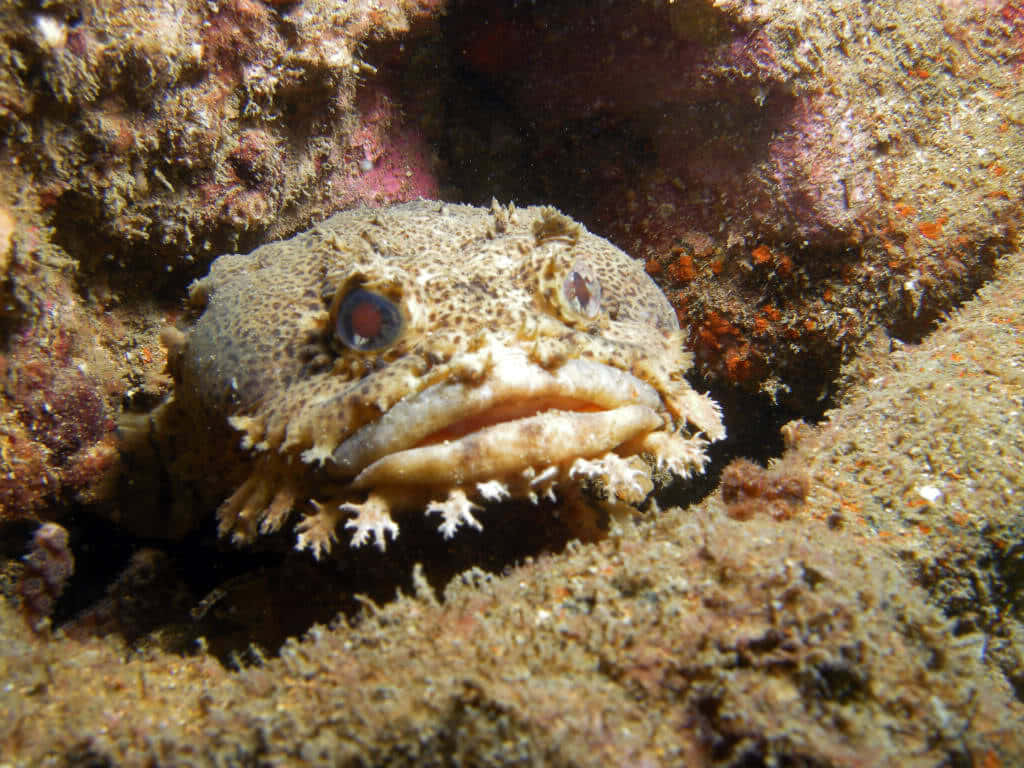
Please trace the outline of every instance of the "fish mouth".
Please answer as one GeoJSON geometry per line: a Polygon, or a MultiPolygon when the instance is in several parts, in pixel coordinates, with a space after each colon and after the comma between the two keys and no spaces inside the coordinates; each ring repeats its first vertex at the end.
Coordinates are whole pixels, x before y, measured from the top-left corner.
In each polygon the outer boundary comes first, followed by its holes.
{"type": "Polygon", "coordinates": [[[664,426],[662,398],[652,385],[621,369],[588,359],[571,359],[551,371],[531,361],[525,352],[509,348],[491,349],[479,377],[443,380],[399,401],[376,421],[359,428],[336,448],[324,468],[334,476],[352,478],[350,488],[363,490],[385,485],[461,485],[499,479],[533,468],[539,469],[605,454],[621,445],[664,426]]]}

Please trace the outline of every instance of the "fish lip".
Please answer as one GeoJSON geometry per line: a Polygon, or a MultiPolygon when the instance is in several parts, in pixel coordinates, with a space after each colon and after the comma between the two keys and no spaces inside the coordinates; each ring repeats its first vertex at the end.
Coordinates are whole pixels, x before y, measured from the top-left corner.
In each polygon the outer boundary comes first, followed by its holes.
{"type": "MultiPolygon", "coordinates": [[[[652,385],[619,368],[588,359],[575,358],[550,371],[531,361],[523,350],[503,348],[498,355],[491,349],[488,368],[481,381],[443,380],[400,400],[377,420],[358,429],[338,445],[323,468],[338,478],[354,477],[371,464],[386,456],[415,448],[459,424],[467,424],[476,419],[482,420],[482,429],[499,424],[521,422],[547,411],[591,413],[609,411],[629,405],[641,405],[655,413],[663,412],[662,398],[652,385]],[[488,416],[504,409],[513,414],[513,418],[493,420],[488,416]],[[557,408],[568,402],[577,403],[577,407],[557,408]]],[[[454,439],[463,439],[478,430],[469,429],[454,435],[454,439]]]]}
{"type": "Polygon", "coordinates": [[[364,468],[350,484],[353,490],[367,490],[382,486],[465,486],[493,480],[511,479],[531,470],[559,467],[566,468],[578,459],[601,456],[624,444],[661,426],[663,418],[647,406],[633,403],[615,408],[589,412],[551,410],[538,412],[532,416],[498,422],[466,434],[461,438],[414,447],[387,454],[364,468]]]}

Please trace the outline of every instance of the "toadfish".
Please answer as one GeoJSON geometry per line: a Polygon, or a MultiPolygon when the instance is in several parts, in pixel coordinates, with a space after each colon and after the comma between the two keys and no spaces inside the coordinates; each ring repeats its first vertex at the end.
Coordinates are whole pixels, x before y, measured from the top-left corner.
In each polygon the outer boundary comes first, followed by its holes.
{"type": "Polygon", "coordinates": [[[347,210],[290,239],[264,245],[248,254],[223,254],[189,290],[190,324],[163,334],[175,390],[161,420],[166,429],[184,424],[204,447],[190,459],[193,472],[232,486],[217,510],[220,534],[243,544],[282,528],[295,516],[296,546],[320,559],[347,528],[353,547],[373,543],[382,550],[398,533],[402,513],[439,515],[440,533],[447,538],[463,527],[481,528],[474,512],[495,501],[557,499],[568,508],[632,509],[645,502],[657,472],[686,477],[705,468],[707,444],[725,436],[719,406],[682,378],[692,361],[671,305],[635,260],[551,207],[471,206],[419,201],[387,208],[347,210]]]}

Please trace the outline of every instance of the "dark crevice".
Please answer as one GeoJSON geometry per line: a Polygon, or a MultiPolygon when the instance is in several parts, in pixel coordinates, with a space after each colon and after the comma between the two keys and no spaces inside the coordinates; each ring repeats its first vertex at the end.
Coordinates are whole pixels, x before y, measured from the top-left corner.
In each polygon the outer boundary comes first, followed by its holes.
{"type": "MultiPolygon", "coordinates": [[[[273,654],[288,637],[301,636],[313,623],[330,624],[340,615],[353,619],[364,607],[360,595],[382,604],[395,598],[399,591],[412,595],[414,566],[422,564],[425,577],[438,594],[455,575],[473,567],[500,574],[526,558],[561,551],[570,539],[570,529],[558,518],[555,504],[505,503],[475,513],[484,526],[483,531],[462,531],[448,542],[437,533],[438,519],[413,514],[401,518],[402,534],[383,554],[373,547],[350,549],[343,540],[332,555],[317,563],[308,553],[293,551],[294,532],[263,538],[254,546],[241,549],[218,537],[212,516],[199,529],[178,541],[138,538],[82,507],[67,518],[76,573],[57,603],[52,622],[70,636],[118,634],[131,643],[159,642],[164,649],[194,653],[202,636],[208,649],[225,661],[242,660],[251,644],[273,654]],[[295,600],[296,590],[301,588],[302,600],[295,600]]],[[[27,542],[30,533],[24,529],[19,537],[7,536],[11,557],[18,551],[14,538],[27,542]]]]}
{"type": "MultiPolygon", "coordinates": [[[[887,330],[892,337],[905,343],[916,344],[921,342],[927,334],[936,329],[943,319],[977,294],[980,289],[994,278],[997,254],[1013,251],[1013,245],[1010,241],[994,240],[974,244],[983,259],[969,269],[953,255],[946,259],[946,269],[962,273],[964,279],[956,282],[949,282],[939,286],[918,279],[904,280],[899,293],[899,305],[893,315],[898,318],[887,330]]],[[[924,269],[926,265],[923,261],[919,268],[924,269]]]]}
{"type": "MultiPolygon", "coordinates": [[[[695,147],[733,135],[734,141],[716,147],[722,167],[735,165],[737,170],[755,163],[769,136],[789,118],[789,95],[769,88],[755,98],[751,83],[736,81],[709,82],[696,74],[720,46],[745,34],[708,9],[708,18],[684,19],[668,11],[637,14],[625,3],[603,3],[600,11],[573,3],[483,3],[466,0],[445,17],[430,62],[442,61],[447,85],[436,102],[423,104],[429,113],[424,128],[439,149],[450,186],[464,203],[487,204],[492,197],[521,204],[554,203],[599,234],[609,235],[616,204],[602,197],[603,189],[628,190],[631,177],[650,172],[657,161],[656,144],[666,141],[687,141],[695,147]],[[666,87],[663,68],[674,68],[678,76],[666,87]],[[591,53],[597,44],[612,52],[595,59],[591,53]]],[[[681,180],[692,187],[693,199],[699,199],[703,178],[697,173],[681,180]]],[[[416,57],[411,57],[410,82],[423,82],[425,73],[415,71],[416,57]]]]}
{"type": "Polygon", "coordinates": [[[711,445],[707,451],[710,461],[705,474],[674,483],[663,491],[658,500],[662,506],[686,506],[699,502],[718,488],[722,470],[735,458],[747,458],[763,466],[783,454],[784,446],[780,428],[790,421],[801,419],[809,423],[817,423],[832,404],[832,399],[826,398],[817,403],[818,407],[813,412],[797,411],[774,402],[770,395],[763,393],[750,393],[738,389],[719,386],[703,387],[699,383],[694,386],[701,391],[707,390],[722,408],[727,434],[725,439],[711,445]]]}

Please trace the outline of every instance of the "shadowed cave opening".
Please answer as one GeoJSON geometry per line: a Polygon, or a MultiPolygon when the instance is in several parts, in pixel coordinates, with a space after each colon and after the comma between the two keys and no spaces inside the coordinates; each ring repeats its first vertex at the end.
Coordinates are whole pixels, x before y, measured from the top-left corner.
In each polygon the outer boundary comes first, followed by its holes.
{"type": "MultiPolygon", "coordinates": [[[[766,138],[786,119],[788,95],[700,80],[698,71],[707,54],[740,33],[705,4],[690,3],[691,15],[671,23],[654,12],[627,21],[625,3],[605,3],[602,23],[584,24],[574,3],[489,3],[457,1],[437,27],[401,41],[383,41],[363,53],[381,77],[400,82],[406,118],[417,121],[439,155],[442,198],[484,205],[493,197],[521,205],[551,203],[629,252],[630,247],[615,236],[616,213],[625,201],[614,197],[658,161],[659,126],[670,120],[693,147],[719,146],[723,170],[754,163],[766,138]],[[668,90],[659,80],[661,63],[635,47],[635,40],[662,40],[673,34],[685,76],[668,90]],[[610,25],[621,25],[617,55],[623,68],[612,73],[595,66],[594,46],[609,34],[610,25]],[[716,137],[741,133],[746,139],[722,148],[716,137]]],[[[359,594],[379,603],[413,591],[413,570],[417,562],[438,594],[455,575],[474,567],[499,574],[528,558],[545,557],[563,551],[571,536],[551,505],[506,504],[493,505],[479,514],[484,531],[461,531],[449,542],[436,533],[437,520],[414,514],[401,518],[402,535],[383,554],[371,547],[348,549],[343,534],[333,557],[319,563],[292,549],[293,532],[262,539],[249,549],[237,549],[217,537],[213,517],[179,542],[133,538],[82,505],[69,519],[77,574],[59,601],[53,623],[72,633],[120,633],[131,643],[156,645],[188,654],[200,639],[225,662],[254,660],[251,645],[273,654],[287,638],[303,634],[314,622],[329,623],[339,614],[354,618],[363,607],[359,594]]],[[[780,426],[795,418],[816,422],[833,402],[827,395],[796,411],[763,394],[702,380],[696,372],[691,380],[697,390],[710,391],[723,407],[729,437],[711,448],[712,462],[705,476],[664,489],[657,500],[662,506],[687,505],[715,490],[722,468],[736,456],[764,463],[782,453],[780,426]]],[[[808,390],[827,391],[839,367],[833,362],[809,370],[808,390]]],[[[700,190],[701,180],[694,175],[691,216],[715,216],[714,206],[700,190]]]]}

